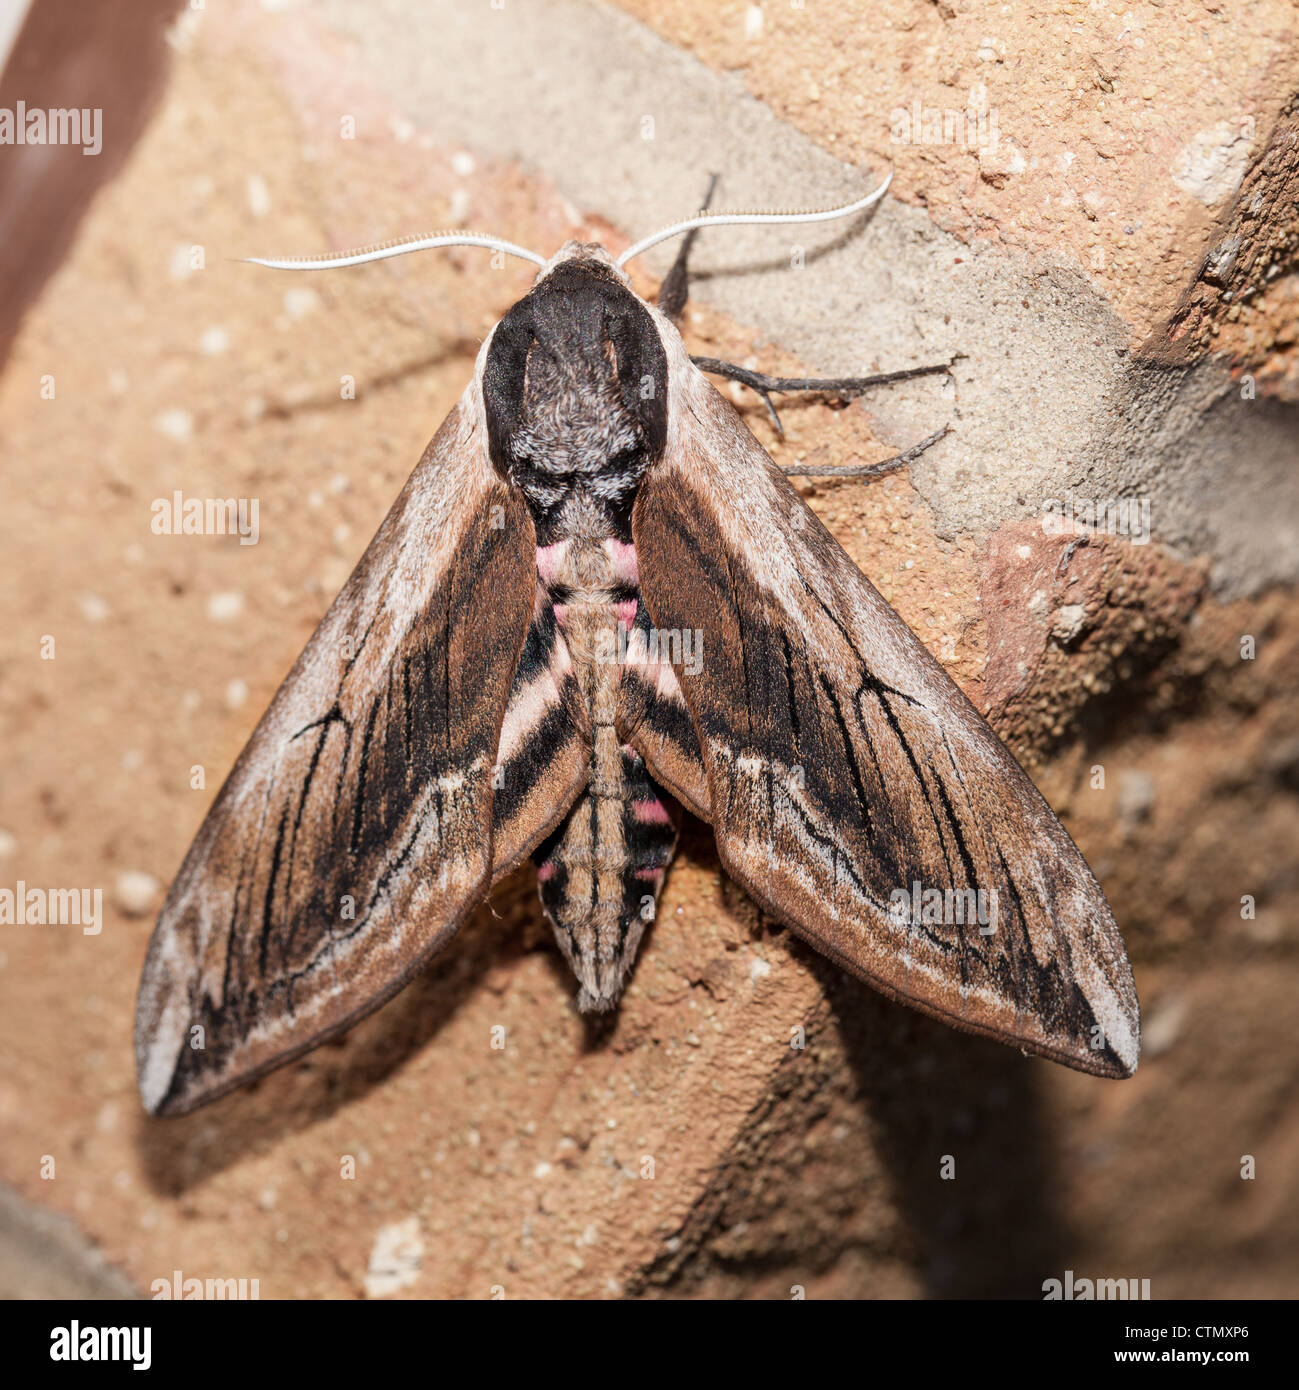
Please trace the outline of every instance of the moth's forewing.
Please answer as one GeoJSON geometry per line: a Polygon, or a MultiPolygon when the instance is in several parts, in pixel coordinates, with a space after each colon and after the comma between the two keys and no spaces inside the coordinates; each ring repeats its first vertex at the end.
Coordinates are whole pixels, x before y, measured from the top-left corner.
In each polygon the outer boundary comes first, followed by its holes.
{"type": "MultiPolygon", "coordinates": [[[[288,1060],[348,1026],[392,996],[451,935],[491,881],[494,772],[503,717],[533,612],[536,584],[535,537],[528,509],[492,468],[486,446],[479,368],[474,382],[439,430],[364,556],[278,692],[211,808],[170,890],[149,947],[139,994],[135,1037],[141,1097],[152,1113],[181,1113],[288,1060]]],[[[517,806],[503,837],[517,858],[541,816],[535,806],[517,806]]]]}
{"type": "MultiPolygon", "coordinates": [[[[961,1028],[999,1038],[1088,1072],[1121,1077],[1135,1070],[1139,1051],[1138,999],[1123,943],[1102,892],[1070,837],[1016,761],[932,656],[859,571],[763,451],[732,408],[691,364],[674,328],[660,320],[670,371],[669,439],[664,456],[641,483],[632,522],[645,604],[657,628],[702,630],[700,669],[677,673],[701,751],[713,826],[724,866],[759,902],[833,959],[883,992],[961,1028]]],[[[657,722],[643,717],[631,741],[669,786],[689,754],[684,736],[664,734],[674,715],[669,708],[657,722]]]]}
{"type": "Polygon", "coordinates": [[[619,691],[617,726],[620,736],[639,750],[653,770],[657,780],[696,816],[711,822],[712,814],[708,781],[691,716],[674,668],[652,636],[653,625],[642,596],[630,641],[619,691]]]}
{"type": "Polygon", "coordinates": [[[565,815],[587,783],[590,773],[591,733],[589,717],[579,689],[567,643],[557,621],[554,606],[540,581],[535,578],[535,597],[531,625],[517,666],[502,730],[493,781],[492,879],[497,881],[524,860],[565,815]]]}

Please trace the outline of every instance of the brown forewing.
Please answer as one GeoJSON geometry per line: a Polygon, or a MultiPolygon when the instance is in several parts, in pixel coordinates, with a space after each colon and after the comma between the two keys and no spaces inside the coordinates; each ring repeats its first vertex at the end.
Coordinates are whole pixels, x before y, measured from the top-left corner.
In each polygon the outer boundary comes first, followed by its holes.
{"type": "Polygon", "coordinates": [[[686,359],[672,331],[664,327],[673,376],[674,440],[641,485],[632,520],[644,598],[656,627],[703,629],[702,670],[678,673],[701,748],[719,853],[726,868],[757,900],[834,960],[889,995],[964,1029],[1000,1038],[1082,1070],[1121,1077],[1135,1069],[1139,1048],[1138,1002],[1124,947],[1106,900],[1067,832],[1008,751],[913,633],[881,598],[765,454],[734,411],[686,359]],[[911,898],[914,886],[943,893],[982,890],[995,915],[991,932],[980,921],[946,924],[898,913],[898,891],[911,898]]]}
{"type": "Polygon", "coordinates": [[[629,652],[619,689],[616,725],[619,736],[637,750],[649,766],[656,780],[697,816],[705,820],[712,820],[707,777],[689,709],[672,665],[648,658],[648,650],[640,651],[633,644],[629,652]]]}
{"type": "Polygon", "coordinates": [[[498,880],[522,862],[564,816],[588,782],[591,759],[591,728],[565,637],[556,620],[554,606],[543,584],[537,579],[532,620],[514,678],[502,728],[496,766],[493,814],[493,881],[498,880]]]}
{"type": "Polygon", "coordinates": [[[142,1098],[154,1113],[180,1113],[292,1058],[353,1023],[392,996],[449,937],[488,884],[491,863],[492,773],[505,705],[533,608],[535,536],[525,504],[497,478],[487,457],[480,396],[475,382],[439,430],[356,569],[280,688],[211,808],[171,888],[148,950],[137,1008],[136,1048],[142,1098]]]}

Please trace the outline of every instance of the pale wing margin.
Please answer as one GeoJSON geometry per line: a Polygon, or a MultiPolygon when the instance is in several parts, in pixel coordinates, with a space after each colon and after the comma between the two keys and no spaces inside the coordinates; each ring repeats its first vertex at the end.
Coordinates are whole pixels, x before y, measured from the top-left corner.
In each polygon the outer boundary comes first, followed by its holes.
{"type": "Polygon", "coordinates": [[[292,1058],[347,1027],[391,997],[450,936],[489,884],[492,858],[492,772],[506,703],[533,612],[536,538],[525,504],[494,472],[488,456],[478,376],[434,438],[354,572],[282,685],[216,799],[168,894],[148,951],[138,1001],[135,1039],[141,1098],[152,1113],[181,1113],[292,1058]]]}
{"type": "Polygon", "coordinates": [[[1139,1015],[1134,983],[1121,937],[1101,890],[1067,832],[1009,752],[913,633],[873,588],[774,465],[731,407],[689,362],[674,330],[662,323],[671,382],[669,447],[641,484],[632,520],[643,594],[656,627],[703,630],[702,669],[679,674],[704,757],[717,844],[724,866],[757,900],[837,962],[892,996],[965,1029],[1000,1038],[1085,1071],[1118,1077],[1134,1071],[1139,1055],[1139,1015]],[[965,922],[917,920],[897,902],[898,889],[911,898],[913,885],[938,890],[965,922]],[[979,902],[991,908],[991,932],[979,918],[979,902]]]}

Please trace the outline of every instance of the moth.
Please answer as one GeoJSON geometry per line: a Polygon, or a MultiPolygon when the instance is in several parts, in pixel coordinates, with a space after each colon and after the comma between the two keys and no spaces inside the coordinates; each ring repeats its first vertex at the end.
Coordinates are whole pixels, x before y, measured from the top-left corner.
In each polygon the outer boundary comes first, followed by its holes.
{"type": "MultiPolygon", "coordinates": [[[[861,211],[888,185],[844,208],[802,214],[699,214],[610,257],[601,246],[571,241],[550,259],[492,237],[452,232],[345,256],[261,264],[322,269],[452,243],[487,246],[537,263],[537,280],[481,343],[472,381],[434,437],[364,555],[294,665],[225,782],[171,886],[144,960],[135,1035],[140,1093],[149,1113],[180,1114],[303,1054],[382,1005],[444,947],[491,886],[531,856],[546,913],[579,984],[578,1009],[603,1012],[618,1003],[673,856],[683,808],[712,826],[722,867],[766,912],[883,994],[956,1026],[1101,1076],[1128,1076],[1139,1060],[1138,1002],[1124,945],[1102,892],[1064,827],[991,728],[824,527],[702,369],[770,392],[818,388],[851,394],[935,367],[843,381],[774,378],[689,354],[675,324],[686,299],[686,253],[700,227],[731,222],[814,221],[861,211]],[[682,233],[687,239],[653,306],[636,293],[622,267],[649,246],[682,233]],[[993,920],[936,921],[915,902],[994,901],[993,920]]],[[[937,434],[893,461],[843,470],[868,476],[914,458],[937,434]]]]}

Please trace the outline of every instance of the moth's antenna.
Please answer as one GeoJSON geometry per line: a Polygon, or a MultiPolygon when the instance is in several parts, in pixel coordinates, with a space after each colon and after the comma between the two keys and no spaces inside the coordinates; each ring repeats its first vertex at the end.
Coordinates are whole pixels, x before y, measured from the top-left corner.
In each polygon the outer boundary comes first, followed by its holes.
{"type": "Polygon", "coordinates": [[[421,250],[457,245],[484,247],[524,259],[543,267],[549,263],[545,258],[527,249],[495,237],[464,231],[449,231],[398,239],[358,250],[338,253],[323,253],[311,256],[275,259],[250,257],[242,259],[247,262],[275,269],[296,270],[316,270],[347,267],[394,257],[421,250]]]}
{"type": "Polygon", "coordinates": [[[634,244],[619,256],[616,263],[620,268],[630,260],[663,241],[697,228],[716,225],[807,223],[832,220],[860,212],[871,206],[883,196],[892,181],[891,169],[879,187],[864,197],[850,204],[830,209],[795,212],[728,212],[702,213],[694,218],[674,224],[634,244]]]}

